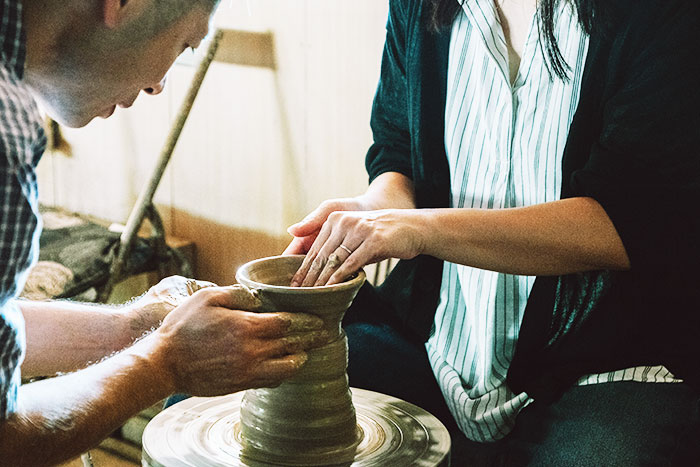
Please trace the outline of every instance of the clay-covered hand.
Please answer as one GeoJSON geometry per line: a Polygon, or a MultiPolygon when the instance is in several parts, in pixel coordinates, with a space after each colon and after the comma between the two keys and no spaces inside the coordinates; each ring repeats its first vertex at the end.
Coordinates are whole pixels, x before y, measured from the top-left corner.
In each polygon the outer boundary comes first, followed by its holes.
{"type": "Polygon", "coordinates": [[[355,198],[344,198],[328,200],[320,204],[319,207],[310,213],[301,221],[289,227],[288,231],[294,238],[283,254],[287,255],[294,254],[306,254],[309,250],[316,239],[322,227],[331,213],[338,211],[365,211],[370,209],[360,197],[355,198]]]}
{"type": "Polygon", "coordinates": [[[341,282],[364,266],[389,258],[410,259],[423,252],[425,230],[421,225],[421,211],[412,209],[390,209],[376,211],[354,212],[334,212],[329,215],[308,252],[304,261],[292,280],[292,286],[314,286],[335,284],[341,282]]]}
{"type": "Polygon", "coordinates": [[[212,287],[217,285],[210,282],[191,279],[180,276],[171,276],[161,280],[158,284],[150,288],[148,292],[127,306],[126,311],[130,318],[131,327],[135,334],[139,335],[157,328],[171,311],[200,289],[207,287],[212,287]]]}
{"type": "Polygon", "coordinates": [[[275,386],[297,373],[307,359],[306,350],[326,344],[330,335],[322,329],[323,323],[320,318],[302,313],[258,313],[244,310],[254,310],[260,308],[259,300],[246,289],[240,286],[225,287],[211,287],[200,290],[172,311],[152,337],[159,339],[158,360],[169,375],[174,391],[200,396],[222,395],[251,388],[275,386]]]}

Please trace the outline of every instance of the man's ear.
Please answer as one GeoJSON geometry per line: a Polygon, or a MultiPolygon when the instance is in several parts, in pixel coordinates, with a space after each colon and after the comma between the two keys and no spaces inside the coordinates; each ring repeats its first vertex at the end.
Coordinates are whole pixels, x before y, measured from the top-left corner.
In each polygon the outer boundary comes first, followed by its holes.
{"type": "Polygon", "coordinates": [[[104,24],[109,28],[115,28],[119,23],[122,16],[122,10],[129,0],[102,0],[103,7],[103,11],[102,18],[104,24]]]}

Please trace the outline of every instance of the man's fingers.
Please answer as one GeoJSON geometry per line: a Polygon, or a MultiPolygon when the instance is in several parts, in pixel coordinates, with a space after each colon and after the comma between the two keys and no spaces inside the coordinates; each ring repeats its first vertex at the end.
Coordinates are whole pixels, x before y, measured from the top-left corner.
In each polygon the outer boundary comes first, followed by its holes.
{"type": "MultiPolygon", "coordinates": [[[[270,338],[275,339],[284,337],[291,334],[295,334],[316,332],[320,332],[324,326],[323,320],[315,316],[301,313],[260,313],[239,311],[239,318],[244,318],[246,323],[245,332],[246,333],[259,338],[270,338]]],[[[241,321],[239,321],[237,326],[241,327],[241,321]]]]}
{"type": "Polygon", "coordinates": [[[281,356],[289,354],[293,354],[322,346],[327,344],[330,338],[330,333],[324,329],[320,331],[316,331],[293,335],[280,339],[275,340],[270,346],[270,355],[281,356]]]}
{"type": "Polygon", "coordinates": [[[207,287],[199,290],[193,297],[194,300],[200,300],[211,306],[227,308],[233,310],[256,311],[261,309],[261,302],[257,296],[249,289],[240,285],[233,285],[224,287],[207,287]]]}
{"type": "Polygon", "coordinates": [[[304,313],[292,313],[282,312],[260,313],[262,303],[258,297],[248,289],[240,285],[224,287],[209,288],[199,291],[196,298],[205,301],[207,305],[226,309],[226,313],[236,313],[230,315],[231,319],[236,321],[231,325],[239,329],[243,329],[245,333],[258,337],[279,338],[291,333],[301,333],[321,330],[324,326],[324,321],[319,317],[304,313]]]}
{"type": "Polygon", "coordinates": [[[301,368],[308,359],[306,352],[299,352],[291,355],[287,355],[283,357],[268,359],[259,364],[256,370],[256,379],[261,381],[261,386],[276,385],[282,380],[287,379],[295,375],[301,368]],[[263,383],[263,381],[268,381],[268,384],[263,383]]]}
{"type": "Polygon", "coordinates": [[[205,281],[200,281],[179,276],[171,276],[161,280],[158,284],[150,288],[146,295],[148,299],[154,300],[173,307],[177,306],[197,291],[203,288],[215,286],[215,284],[205,281]]]}
{"type": "Polygon", "coordinates": [[[287,325],[286,331],[291,332],[301,332],[318,330],[323,328],[324,324],[323,320],[316,316],[304,313],[270,313],[270,315],[275,315],[281,318],[287,325]]]}
{"type": "Polygon", "coordinates": [[[217,287],[217,284],[207,281],[191,279],[187,281],[187,285],[189,294],[190,296],[199,290],[209,287],[217,287]]]}

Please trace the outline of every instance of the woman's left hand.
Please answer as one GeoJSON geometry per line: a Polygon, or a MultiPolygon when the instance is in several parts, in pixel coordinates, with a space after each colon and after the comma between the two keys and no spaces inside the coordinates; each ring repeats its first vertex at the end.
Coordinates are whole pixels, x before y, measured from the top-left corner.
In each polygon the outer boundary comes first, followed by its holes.
{"type": "Polygon", "coordinates": [[[409,209],[393,209],[374,211],[337,211],[330,214],[308,252],[304,261],[292,280],[292,286],[310,286],[329,285],[341,282],[364,266],[389,258],[410,259],[420,254],[423,250],[425,240],[421,226],[421,214],[419,210],[409,209]]]}

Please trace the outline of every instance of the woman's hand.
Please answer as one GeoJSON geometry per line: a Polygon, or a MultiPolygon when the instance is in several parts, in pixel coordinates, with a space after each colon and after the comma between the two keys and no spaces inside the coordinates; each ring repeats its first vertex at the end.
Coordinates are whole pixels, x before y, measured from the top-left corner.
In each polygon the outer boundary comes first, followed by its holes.
{"type": "Polygon", "coordinates": [[[353,198],[346,198],[327,200],[322,203],[301,221],[289,227],[288,232],[295,237],[283,253],[284,255],[301,254],[306,254],[310,249],[320,232],[322,227],[331,213],[339,211],[367,211],[369,208],[360,196],[353,198]]]}
{"type": "Polygon", "coordinates": [[[394,172],[385,172],[377,177],[370,185],[365,193],[356,197],[327,200],[298,223],[288,228],[288,232],[295,237],[283,254],[306,254],[316,239],[323,225],[331,213],[338,211],[369,211],[387,209],[415,209],[413,183],[407,176],[394,172]]]}
{"type": "Polygon", "coordinates": [[[292,286],[314,286],[335,284],[341,282],[364,266],[389,258],[411,259],[423,251],[425,242],[424,233],[425,229],[421,228],[421,214],[419,210],[409,209],[392,209],[376,211],[335,211],[326,215],[326,221],[314,236],[315,240],[309,249],[304,261],[292,280],[292,286]]]}
{"type": "Polygon", "coordinates": [[[413,182],[405,175],[394,172],[385,172],[374,179],[364,194],[353,198],[344,198],[325,201],[302,221],[292,226],[287,230],[295,237],[283,254],[308,254],[306,259],[292,281],[293,286],[303,286],[339,283],[365,265],[387,258],[412,258],[422,247],[423,241],[417,226],[410,224],[422,218],[415,208],[413,182]]]}

